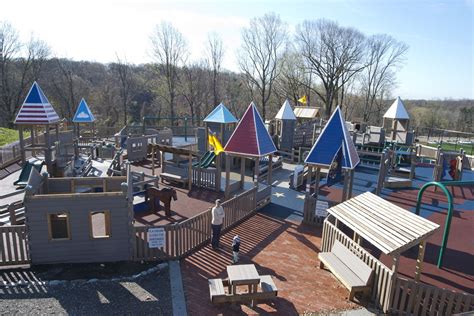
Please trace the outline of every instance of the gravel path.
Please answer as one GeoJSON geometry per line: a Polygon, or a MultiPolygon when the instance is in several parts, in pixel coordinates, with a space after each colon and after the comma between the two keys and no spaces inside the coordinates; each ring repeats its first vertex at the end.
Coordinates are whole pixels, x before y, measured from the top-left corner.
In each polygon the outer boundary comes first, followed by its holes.
{"type": "Polygon", "coordinates": [[[160,272],[139,278],[133,281],[123,282],[102,281],[91,283],[82,283],[69,282],[65,285],[50,286],[46,287],[35,285],[11,287],[0,287],[0,315],[60,314],[81,315],[92,315],[96,314],[103,315],[151,315],[172,315],[172,307],[168,267],[160,272]]]}

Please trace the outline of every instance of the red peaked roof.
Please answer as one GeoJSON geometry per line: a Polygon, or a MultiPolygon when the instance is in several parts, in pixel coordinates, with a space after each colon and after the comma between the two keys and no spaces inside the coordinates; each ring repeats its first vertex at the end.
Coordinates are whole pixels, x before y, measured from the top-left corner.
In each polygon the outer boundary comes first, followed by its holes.
{"type": "Polygon", "coordinates": [[[273,142],[254,103],[252,101],[226,145],[224,151],[230,153],[251,156],[257,156],[259,157],[267,155],[277,151],[276,147],[273,142]]]}
{"type": "Polygon", "coordinates": [[[60,118],[44,94],[42,90],[38,84],[34,82],[23,104],[18,113],[14,123],[17,124],[29,125],[52,124],[59,122],[60,118]]]}

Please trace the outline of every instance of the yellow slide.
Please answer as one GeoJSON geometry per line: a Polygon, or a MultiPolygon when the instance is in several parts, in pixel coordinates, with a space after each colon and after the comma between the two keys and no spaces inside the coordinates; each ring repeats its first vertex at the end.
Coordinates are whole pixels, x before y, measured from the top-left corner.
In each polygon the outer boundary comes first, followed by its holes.
{"type": "Polygon", "coordinates": [[[225,152],[224,151],[223,147],[220,142],[215,135],[214,135],[210,133],[208,135],[208,143],[214,148],[214,152],[216,156],[220,154],[221,152],[225,152]]]}

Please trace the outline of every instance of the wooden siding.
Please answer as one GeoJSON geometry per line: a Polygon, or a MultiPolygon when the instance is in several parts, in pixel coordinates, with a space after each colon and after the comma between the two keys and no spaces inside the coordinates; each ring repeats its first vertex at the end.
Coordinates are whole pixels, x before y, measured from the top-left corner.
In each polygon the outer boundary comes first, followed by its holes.
{"type": "Polygon", "coordinates": [[[26,213],[26,223],[28,230],[30,253],[33,264],[52,263],[100,262],[130,260],[130,246],[132,211],[124,195],[108,196],[112,193],[96,194],[67,195],[63,196],[53,195],[54,199],[42,198],[46,196],[36,196],[25,201],[26,213]],[[48,240],[48,214],[64,212],[69,213],[70,240],[48,240]],[[111,238],[91,239],[90,234],[89,215],[91,211],[103,211],[110,210],[110,226],[111,238]]]}

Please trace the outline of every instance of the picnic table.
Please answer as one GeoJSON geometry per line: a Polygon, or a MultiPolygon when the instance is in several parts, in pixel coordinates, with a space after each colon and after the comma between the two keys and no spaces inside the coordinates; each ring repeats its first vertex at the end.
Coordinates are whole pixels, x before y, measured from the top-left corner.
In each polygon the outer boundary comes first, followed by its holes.
{"type": "Polygon", "coordinates": [[[211,302],[216,303],[232,302],[251,301],[251,306],[254,306],[254,300],[269,299],[277,297],[277,289],[270,275],[259,275],[254,264],[245,264],[241,265],[237,265],[227,266],[228,280],[216,279],[208,279],[211,302]],[[248,285],[248,293],[237,293],[236,288],[241,285],[248,285]],[[228,293],[225,292],[225,287],[228,287],[228,293]]]}

